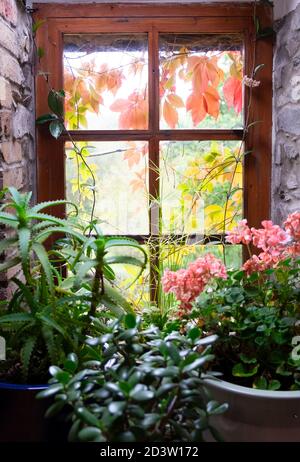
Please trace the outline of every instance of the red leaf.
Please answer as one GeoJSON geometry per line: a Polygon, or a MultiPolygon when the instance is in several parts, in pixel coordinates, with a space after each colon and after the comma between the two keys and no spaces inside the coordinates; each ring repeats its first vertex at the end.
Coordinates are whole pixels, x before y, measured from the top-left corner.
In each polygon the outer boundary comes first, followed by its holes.
{"type": "Polygon", "coordinates": [[[223,92],[225,100],[229,108],[233,107],[236,113],[240,113],[242,109],[242,81],[238,78],[231,76],[225,83],[223,88],[223,92]]]}
{"type": "Polygon", "coordinates": [[[183,100],[179,96],[174,93],[171,93],[167,95],[167,99],[170,104],[175,107],[178,108],[184,107],[184,105],[183,100]]]}
{"type": "Polygon", "coordinates": [[[163,107],[163,115],[166,122],[170,128],[175,128],[178,123],[178,114],[175,108],[166,100],[165,101],[163,107]]]}
{"type": "Polygon", "coordinates": [[[207,113],[213,117],[216,118],[218,117],[220,109],[220,98],[219,94],[215,88],[211,86],[209,86],[203,96],[206,102],[207,106],[207,113]]]}
{"type": "Polygon", "coordinates": [[[206,104],[202,95],[193,93],[188,97],[186,107],[187,111],[191,111],[191,114],[194,126],[198,125],[205,117],[207,113],[207,109],[206,104]]]}

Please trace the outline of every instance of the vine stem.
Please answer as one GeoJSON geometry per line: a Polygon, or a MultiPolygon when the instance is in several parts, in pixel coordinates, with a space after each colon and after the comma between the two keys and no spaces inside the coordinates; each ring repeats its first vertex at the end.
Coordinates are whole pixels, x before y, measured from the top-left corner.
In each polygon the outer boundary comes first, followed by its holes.
{"type": "MultiPolygon", "coordinates": [[[[248,131],[249,122],[250,118],[250,112],[252,104],[253,88],[251,85],[249,91],[249,96],[245,120],[245,126],[244,126],[242,139],[240,144],[238,154],[236,158],[236,162],[230,182],[229,188],[226,196],[226,200],[224,209],[223,234],[226,235],[226,217],[230,198],[233,188],[234,179],[236,174],[238,165],[241,161],[242,155],[241,156],[243,146],[245,142],[248,131]]],[[[251,78],[255,77],[255,71],[256,63],[255,65],[256,57],[256,37],[254,38],[253,55],[251,73],[251,78]]],[[[253,10],[253,20],[255,25],[256,14],[257,8],[257,0],[255,0],[253,10]]],[[[226,266],[226,258],[225,243],[222,243],[223,249],[223,261],[226,266]]]]}

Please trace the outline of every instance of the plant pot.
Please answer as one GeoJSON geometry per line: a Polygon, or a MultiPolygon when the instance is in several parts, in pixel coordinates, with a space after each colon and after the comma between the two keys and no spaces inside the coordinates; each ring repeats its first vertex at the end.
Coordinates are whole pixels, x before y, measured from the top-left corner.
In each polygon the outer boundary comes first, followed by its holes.
{"type": "Polygon", "coordinates": [[[47,420],[44,416],[51,400],[37,400],[36,395],[39,391],[47,388],[47,385],[19,385],[0,382],[0,442],[30,442],[53,441],[66,441],[67,435],[67,427],[65,423],[57,418],[47,420]]]}
{"type": "Polygon", "coordinates": [[[223,415],[213,416],[211,423],[217,429],[224,440],[230,442],[300,442],[300,391],[277,391],[261,390],[240,386],[216,379],[209,379],[205,381],[208,390],[213,398],[221,403],[228,402],[229,408],[223,415]]]}

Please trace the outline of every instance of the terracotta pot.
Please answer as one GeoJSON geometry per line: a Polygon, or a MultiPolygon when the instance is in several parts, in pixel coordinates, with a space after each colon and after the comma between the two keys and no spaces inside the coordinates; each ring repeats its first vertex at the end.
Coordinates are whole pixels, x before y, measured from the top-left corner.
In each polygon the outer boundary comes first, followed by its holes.
{"type": "Polygon", "coordinates": [[[214,416],[212,420],[212,424],[219,432],[225,441],[232,442],[300,442],[300,391],[277,391],[259,390],[236,385],[221,380],[213,379],[209,379],[205,381],[208,390],[213,398],[221,403],[227,402],[230,408],[222,415],[214,416]]]}
{"type": "Polygon", "coordinates": [[[0,382],[0,442],[29,442],[52,441],[65,441],[67,437],[67,426],[61,419],[46,419],[44,415],[51,401],[46,399],[44,400],[37,400],[36,395],[40,390],[45,389],[48,385],[23,385],[3,383],[0,382]]]}

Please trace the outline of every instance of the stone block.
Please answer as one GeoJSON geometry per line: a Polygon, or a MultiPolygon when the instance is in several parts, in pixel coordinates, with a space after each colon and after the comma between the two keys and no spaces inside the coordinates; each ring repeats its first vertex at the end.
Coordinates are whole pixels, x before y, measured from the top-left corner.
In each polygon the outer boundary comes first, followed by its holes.
{"type": "Polygon", "coordinates": [[[278,129],[294,135],[300,136],[300,107],[298,106],[292,106],[288,105],[290,106],[286,106],[278,112],[278,129]]]}
{"type": "Polygon", "coordinates": [[[34,136],[34,118],[32,112],[23,106],[18,104],[16,111],[14,115],[12,125],[13,123],[13,136],[15,139],[19,139],[26,135],[34,136]]]}
{"type": "Polygon", "coordinates": [[[0,46],[6,49],[7,50],[16,57],[18,58],[20,54],[21,47],[15,30],[10,27],[7,23],[0,18],[0,28],[1,32],[0,37],[0,46]]]}
{"type": "Polygon", "coordinates": [[[11,111],[6,111],[8,110],[4,111],[1,111],[0,114],[0,140],[2,141],[10,136],[11,132],[12,116],[12,115],[11,111]]]}
{"type": "Polygon", "coordinates": [[[0,109],[5,108],[10,108],[12,103],[12,95],[11,86],[9,82],[2,77],[0,77],[0,109]]]}
{"type": "Polygon", "coordinates": [[[17,142],[7,141],[0,144],[0,152],[2,155],[4,161],[8,164],[21,162],[21,161],[23,157],[22,146],[20,142],[17,142]]]}
{"type": "Polygon", "coordinates": [[[8,170],[4,170],[3,173],[3,186],[6,187],[13,186],[17,189],[20,190],[23,186],[23,171],[22,167],[18,167],[20,168],[12,168],[8,170]]]}
{"type": "Polygon", "coordinates": [[[16,2],[15,0],[1,0],[0,3],[0,14],[4,19],[10,23],[15,26],[17,25],[17,20],[18,12],[16,2]]]}
{"type": "Polygon", "coordinates": [[[19,85],[22,85],[24,81],[24,76],[20,65],[18,61],[13,57],[11,55],[7,50],[1,49],[0,52],[0,66],[2,77],[3,77],[19,85]]]}

